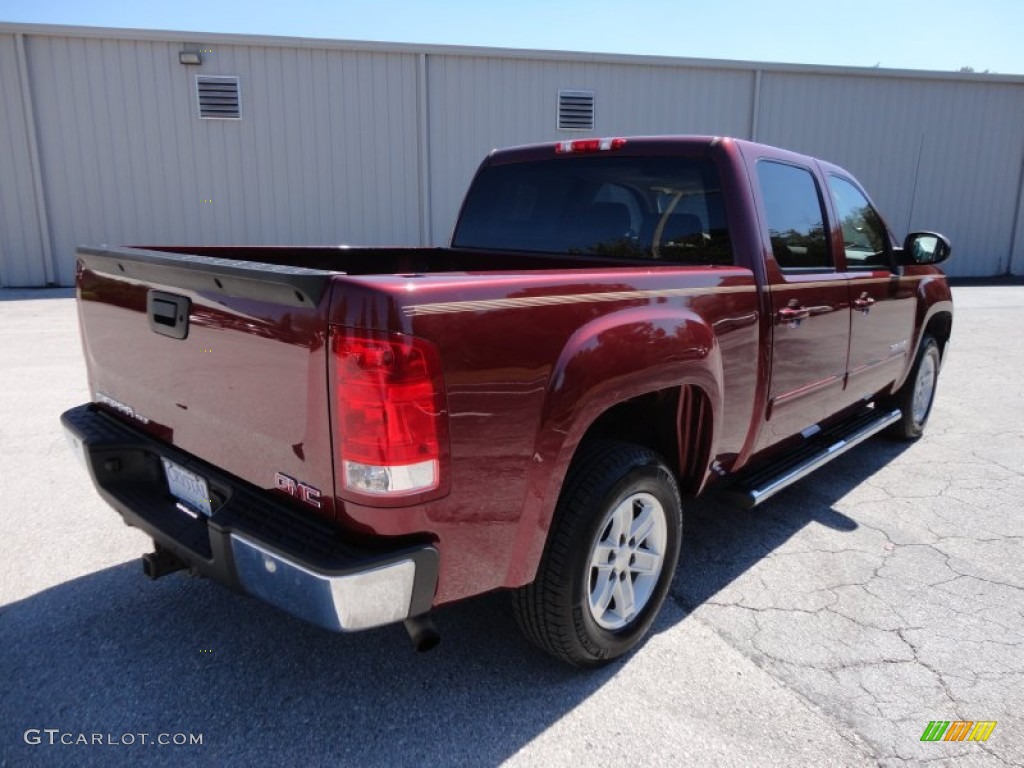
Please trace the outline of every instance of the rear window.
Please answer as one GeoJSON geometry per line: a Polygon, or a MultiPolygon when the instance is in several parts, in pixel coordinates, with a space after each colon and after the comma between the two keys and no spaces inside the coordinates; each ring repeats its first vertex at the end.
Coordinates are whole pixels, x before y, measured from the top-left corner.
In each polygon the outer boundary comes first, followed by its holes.
{"type": "Polygon", "coordinates": [[[471,189],[453,239],[453,247],[551,253],[585,254],[632,259],[652,259],[693,264],[733,264],[719,176],[713,162],[704,158],[611,156],[603,154],[489,166],[482,170],[471,189]]]}

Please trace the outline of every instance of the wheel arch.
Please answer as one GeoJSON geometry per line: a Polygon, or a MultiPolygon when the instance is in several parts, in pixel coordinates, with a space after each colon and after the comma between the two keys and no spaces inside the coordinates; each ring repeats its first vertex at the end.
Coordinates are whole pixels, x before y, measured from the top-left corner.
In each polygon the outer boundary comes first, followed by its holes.
{"type": "Polygon", "coordinates": [[[530,582],[535,576],[571,461],[585,439],[601,437],[647,446],[664,457],[684,492],[695,493],[706,483],[708,469],[721,426],[722,360],[715,333],[703,320],[689,310],[640,308],[616,313],[579,330],[568,344],[552,375],[527,486],[527,493],[504,585],[514,587],[530,582]],[[649,425],[652,418],[657,424],[668,421],[673,429],[649,425]],[[694,423],[700,426],[697,440],[691,441],[694,423]]]}
{"type": "Polygon", "coordinates": [[[609,408],[594,420],[581,439],[576,450],[585,443],[601,439],[616,440],[642,446],[654,451],[664,459],[675,476],[683,493],[697,494],[705,483],[710,465],[715,434],[710,397],[700,384],[687,384],[682,386],[658,390],[626,400],[609,408]]]}
{"type": "MultiPolygon", "coordinates": [[[[933,314],[928,320],[922,336],[929,335],[936,339],[939,347],[940,359],[944,361],[946,358],[946,349],[951,335],[953,315],[951,311],[941,310],[933,314]]],[[[920,346],[920,339],[917,345],[920,346]]]]}

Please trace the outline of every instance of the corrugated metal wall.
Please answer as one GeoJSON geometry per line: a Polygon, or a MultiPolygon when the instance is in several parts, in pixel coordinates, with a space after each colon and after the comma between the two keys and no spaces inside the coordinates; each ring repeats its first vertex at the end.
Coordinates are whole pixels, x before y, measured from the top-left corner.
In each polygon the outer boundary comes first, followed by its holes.
{"type": "Polygon", "coordinates": [[[762,77],[757,139],[827,159],[851,170],[864,185],[899,236],[915,229],[938,229],[954,242],[956,258],[948,264],[950,274],[984,277],[1008,272],[1024,157],[1024,88],[1019,84],[925,80],[848,76],[766,73],[762,77]]]}
{"type": "Polygon", "coordinates": [[[22,87],[23,75],[18,53],[19,42],[15,35],[0,34],[0,285],[43,285],[47,283],[45,251],[42,240],[42,227],[40,222],[24,98],[22,87]]]}
{"type": "Polygon", "coordinates": [[[751,72],[562,61],[542,61],[511,58],[431,55],[427,58],[430,146],[430,170],[433,219],[432,234],[435,242],[444,242],[451,230],[464,193],[480,160],[493,148],[528,143],[580,137],[580,132],[557,130],[557,96],[559,89],[577,89],[595,92],[595,135],[624,135],[678,133],[748,136],[751,120],[751,86],[754,78],[751,72]]]}
{"type": "Polygon", "coordinates": [[[72,281],[72,254],[76,243],[268,243],[417,242],[419,229],[417,178],[415,57],[407,55],[273,47],[208,45],[202,69],[178,64],[179,45],[155,42],[33,36],[26,45],[53,245],[58,257],[58,281],[72,281]],[[239,75],[242,120],[198,120],[195,79],[200,70],[203,75],[239,75]]]}
{"type": "Polygon", "coordinates": [[[957,253],[948,270],[955,275],[992,275],[1024,271],[1024,217],[1020,213],[1024,134],[1024,78],[990,78],[655,59],[205,35],[190,47],[202,49],[202,67],[180,65],[177,54],[190,40],[177,34],[0,25],[0,285],[71,284],[74,246],[79,243],[417,244],[446,242],[471,173],[492,147],[581,136],[555,128],[558,88],[590,90],[596,94],[596,135],[702,133],[753,138],[827,158],[850,169],[868,188],[900,237],[910,228],[938,228],[951,236],[957,253]],[[198,119],[195,75],[237,75],[241,80],[241,121],[198,119]]]}

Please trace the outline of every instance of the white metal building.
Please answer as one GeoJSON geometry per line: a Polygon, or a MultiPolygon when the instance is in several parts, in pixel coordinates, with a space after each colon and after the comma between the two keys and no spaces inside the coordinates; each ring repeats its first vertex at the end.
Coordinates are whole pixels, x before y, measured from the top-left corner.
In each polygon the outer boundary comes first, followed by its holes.
{"type": "Polygon", "coordinates": [[[865,184],[899,238],[916,228],[935,228],[951,236],[956,254],[947,271],[965,277],[1024,273],[1024,77],[803,66],[725,61],[9,24],[0,24],[0,286],[71,285],[74,247],[78,243],[157,244],[444,244],[464,192],[478,161],[493,147],[590,135],[697,133],[750,138],[822,157],[847,167],[865,184]]]}

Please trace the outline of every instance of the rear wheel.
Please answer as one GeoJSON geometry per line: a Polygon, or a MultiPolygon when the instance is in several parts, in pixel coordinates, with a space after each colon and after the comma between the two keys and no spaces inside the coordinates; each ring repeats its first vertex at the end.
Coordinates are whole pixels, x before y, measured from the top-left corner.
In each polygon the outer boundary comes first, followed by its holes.
{"type": "Polygon", "coordinates": [[[559,501],[545,553],[534,582],[515,591],[514,606],[517,619],[527,638],[555,657],[580,667],[602,664],[631,650],[645,635],[663,603],[678,563],[682,532],[681,504],[675,479],[657,454],[640,446],[602,440],[583,447],[573,463],[559,501]]]}
{"type": "Polygon", "coordinates": [[[922,340],[914,366],[909,377],[894,397],[892,404],[903,412],[901,419],[890,428],[890,435],[898,439],[907,440],[915,440],[922,435],[933,405],[940,365],[940,356],[938,344],[932,336],[926,335],[922,340]]]}

